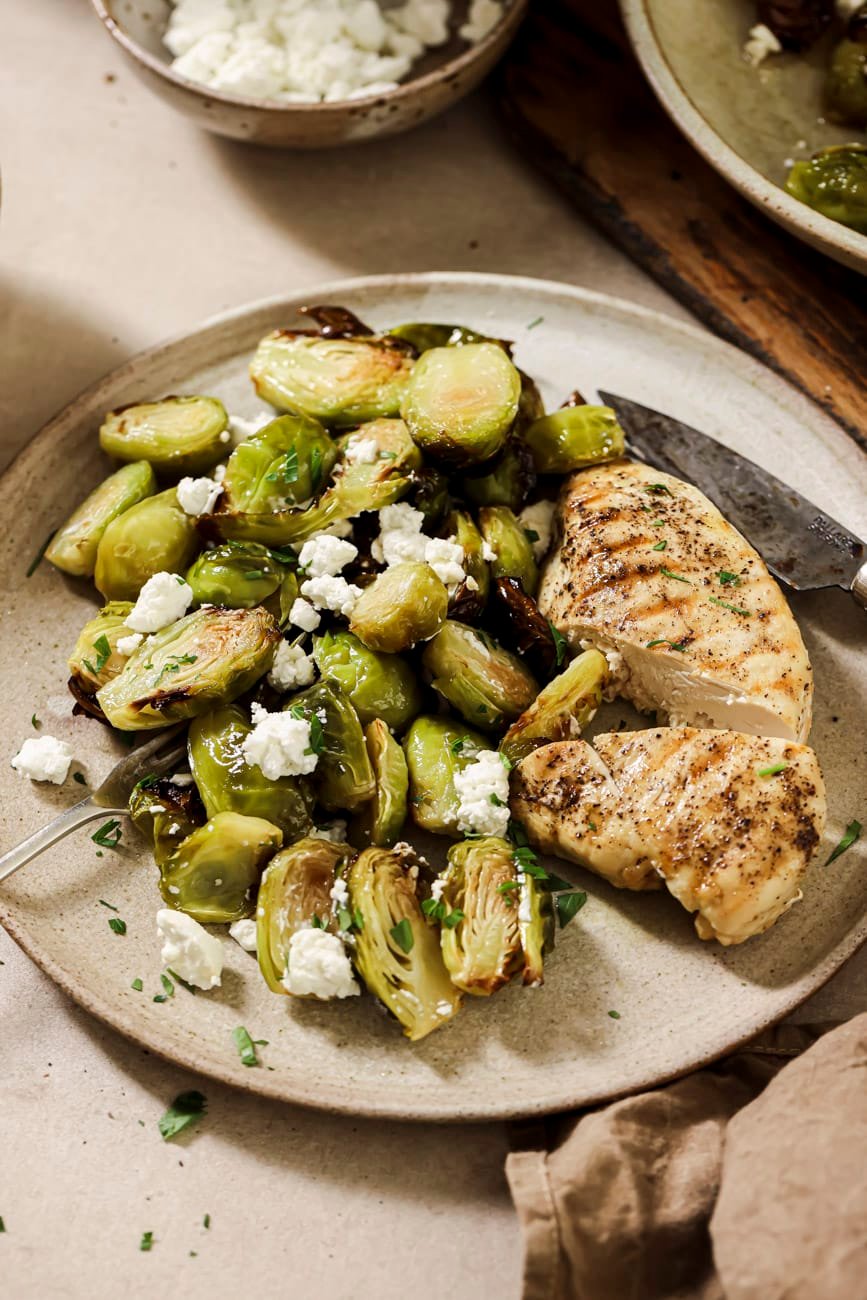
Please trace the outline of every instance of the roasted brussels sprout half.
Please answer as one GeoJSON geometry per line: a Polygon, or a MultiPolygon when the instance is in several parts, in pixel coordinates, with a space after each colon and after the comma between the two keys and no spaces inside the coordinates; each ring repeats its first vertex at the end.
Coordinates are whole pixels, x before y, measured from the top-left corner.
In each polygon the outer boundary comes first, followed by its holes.
{"type": "Polygon", "coordinates": [[[202,923],[231,922],[253,914],[255,892],[265,866],[282,844],[282,832],[268,821],[232,812],[221,812],[190,834],[161,866],[160,891],[168,906],[186,913],[202,923]]]}
{"type": "Polygon", "coordinates": [[[372,798],[375,790],[375,780],[358,714],[349,699],[337,684],[320,681],[292,698],[284,708],[295,715],[317,720],[319,724],[311,734],[311,741],[319,757],[312,780],[319,801],[326,810],[334,812],[353,811],[372,798]]]}
{"type": "Polygon", "coordinates": [[[497,556],[489,565],[493,579],[504,577],[517,579],[527,595],[534,596],[538,585],[538,567],[535,560],[532,545],[523,526],[513,512],[506,507],[484,507],[479,511],[478,522],[484,540],[497,556]]]}
{"type": "Polygon", "coordinates": [[[139,783],[134,789],[129,800],[129,815],[134,824],[151,845],[156,864],[160,869],[192,832],[202,826],[206,819],[204,810],[195,787],[177,785],[169,778],[161,778],[151,782],[139,783]]]}
{"type": "Polygon", "coordinates": [[[534,380],[524,372],[520,370],[521,384],[521,394],[518,413],[514,428],[514,436],[522,437],[524,430],[532,423],[543,416],[545,412],[542,396],[534,380]]]}
{"type": "Polygon", "coordinates": [[[549,887],[534,876],[519,871],[519,922],[524,953],[524,964],[522,984],[532,987],[543,985],[543,975],[544,957],[554,946],[555,931],[554,902],[549,887]]]}
{"type": "Polygon", "coordinates": [[[449,508],[450,502],[449,479],[444,473],[432,467],[425,467],[410,474],[410,484],[407,498],[410,504],[422,513],[427,523],[433,525],[439,522],[449,508]]]}
{"type": "Polygon", "coordinates": [[[222,403],[215,398],[198,396],[171,396],[159,401],[129,405],[109,413],[99,431],[100,446],[109,455],[124,462],[148,461],[157,473],[174,478],[203,472],[215,466],[225,455],[227,438],[223,436],[228,427],[228,415],[222,403]]]}
{"type": "Polygon", "coordinates": [[[69,689],[83,708],[99,718],[103,713],[95,701],[96,692],[121,672],[128,658],[117,651],[117,640],[130,635],[130,629],[125,626],[125,620],[133,607],[131,602],[110,602],[82,629],[68,662],[70,674],[69,689]]]}
{"type": "Polygon", "coordinates": [[[328,632],[314,639],[313,657],[322,678],[338,685],[345,693],[354,707],[362,724],[369,724],[380,718],[394,731],[402,731],[421,709],[422,693],[415,673],[410,665],[398,655],[383,654],[369,649],[351,631],[328,632]]]}
{"type": "Polygon", "coordinates": [[[758,21],[769,27],[786,49],[803,50],[815,43],[830,23],[834,14],[834,0],[758,0],[757,13],[758,21]]]}
{"type": "Polygon", "coordinates": [[[286,566],[275,559],[271,551],[260,543],[229,541],[202,553],[187,572],[186,580],[192,590],[195,605],[220,605],[232,608],[249,608],[266,602],[281,586],[287,574],[286,566]]]}
{"type": "Polygon", "coordinates": [[[379,575],[364,591],[356,603],[350,619],[350,629],[370,649],[387,653],[397,653],[409,649],[418,642],[429,639],[445,622],[448,609],[448,593],[446,587],[431,567],[424,563],[406,562],[391,567],[379,575]]]}
{"type": "Polygon", "coordinates": [[[533,455],[523,439],[513,436],[493,465],[485,474],[464,476],[461,485],[462,495],[475,506],[507,506],[514,512],[519,512],[537,482],[533,455]]]}
{"type": "Polygon", "coordinates": [[[251,378],[259,395],[278,409],[312,417],[334,427],[348,427],[378,418],[397,416],[413,364],[412,349],[398,339],[370,337],[333,337],[278,329],[261,340],[250,367],[251,378]]]}
{"type": "Polygon", "coordinates": [[[359,913],[361,923],[356,935],[355,966],[365,985],[399,1021],[410,1041],[419,1041],[452,1017],[460,1008],[461,998],[446,972],[435,930],[427,924],[416,896],[414,880],[397,855],[380,848],[368,848],[356,860],[348,872],[350,911],[359,913]]]}
{"type": "Polygon", "coordinates": [[[365,729],[365,740],[375,779],[375,790],[372,799],[362,808],[351,829],[352,841],[361,846],[391,847],[400,837],[407,815],[408,783],[408,771],[404,752],[384,721],[375,719],[365,729]]]}
{"type": "Polygon", "coordinates": [[[623,455],[625,446],[625,436],[613,409],[603,406],[586,405],[567,407],[538,419],[528,426],[524,435],[539,474],[566,474],[585,466],[611,460],[623,455]]]}
{"type": "Polygon", "coordinates": [[[546,742],[578,737],[591,720],[600,706],[609,671],[605,656],[595,649],[588,649],[574,659],[563,672],[545,687],[527,709],[510,727],[499,747],[514,764],[533,749],[546,742]]]}
{"type": "Polygon", "coordinates": [[[449,606],[449,616],[465,621],[471,621],[480,617],[487,603],[490,586],[489,566],[484,557],[484,544],[482,536],[468,511],[451,511],[446,519],[442,530],[443,536],[454,539],[464,550],[464,568],[468,579],[461,584],[451,596],[449,606]]]}
{"type": "Polygon", "coordinates": [[[408,766],[411,816],[420,827],[438,834],[458,837],[459,800],[455,787],[455,775],[471,763],[480,752],[488,747],[488,742],[478,732],[468,731],[465,725],[445,718],[425,715],[415,720],[402,742],[408,766]]]}
{"type": "Polygon", "coordinates": [[[238,705],[228,705],[196,718],[191,724],[188,735],[188,747],[190,766],[208,817],[227,811],[263,818],[281,828],[284,843],[290,844],[311,830],[313,801],[309,785],[303,778],[285,777],[273,780],[266,777],[259,766],[245,761],[243,742],[253,729],[244,712],[238,705]]]}
{"type": "Polygon", "coordinates": [[[276,854],[268,865],[261,881],[257,904],[257,956],[261,972],[270,989],[275,993],[286,994],[287,990],[282,982],[287,970],[290,939],[295,932],[314,923],[337,933],[338,925],[331,894],[337,875],[343,871],[351,852],[346,845],[338,844],[319,838],[307,837],[276,854]]]}
{"type": "Polygon", "coordinates": [[[441,947],[443,958],[452,982],[465,993],[477,996],[489,996],[505,985],[525,964],[519,916],[521,902],[513,851],[507,840],[492,837],[462,842],[451,847],[448,854],[448,867],[443,877],[441,947]]]}
{"type": "Polygon", "coordinates": [[[521,390],[520,374],[502,348],[495,343],[486,342],[458,347],[433,348],[422,355],[411,375],[402,408],[402,414],[416,443],[435,460],[457,466],[486,462],[502,450],[518,412],[521,390]]]}
{"type": "Polygon", "coordinates": [[[867,127],[867,8],[860,15],[856,15],[850,23],[846,38],[835,47],[832,53],[825,84],[824,98],[828,116],[841,123],[862,128],[867,127]]]}
{"type": "Polygon", "coordinates": [[[489,608],[489,625],[496,636],[509,648],[517,653],[539,677],[548,678],[565,655],[565,644],[562,639],[558,641],[550,623],[541,613],[532,597],[526,594],[519,580],[512,578],[496,578],[493,583],[489,608]]]}
{"type": "Polygon", "coordinates": [[[489,341],[487,337],[465,327],[457,325],[428,323],[408,323],[396,327],[389,331],[389,337],[397,338],[409,343],[419,355],[434,348],[449,347],[456,347],[489,341]]]}
{"type": "Polygon", "coordinates": [[[788,192],[804,203],[828,217],[863,234],[867,234],[867,146],[853,144],[832,147],[822,150],[807,161],[798,162],[793,166],[786,184],[788,192]]]}
{"type": "Polygon", "coordinates": [[[200,539],[193,520],[178,504],[176,490],[173,488],[142,500],[114,519],[107,525],[97,548],[94,579],[97,588],[107,600],[135,600],[147,580],[157,572],[184,572],[200,549],[200,539]]]}
{"type": "Polygon", "coordinates": [[[421,466],[421,457],[411,438],[403,421],[396,419],[380,419],[365,425],[353,433],[345,435],[335,443],[338,452],[344,453],[352,437],[377,443],[378,457],[374,461],[343,462],[333,481],[312,506],[258,513],[233,512],[231,495],[221,502],[220,509],[203,524],[203,531],[209,535],[261,541],[273,547],[281,547],[291,543],[298,544],[326,528],[367,511],[376,511],[398,500],[408,492],[412,473],[421,466]]]}
{"type": "Polygon", "coordinates": [[[210,607],[192,613],[147,639],[129,659],[124,669],[98,692],[97,700],[110,724],[121,730],[138,730],[162,727],[203,714],[218,705],[232,702],[270,669],[280,634],[273,617],[260,607],[252,610],[232,610],[210,607]]]}
{"type": "Polygon", "coordinates": [[[156,478],[150,464],[140,461],[123,466],[99,485],[73,513],[66,522],[55,534],[45,553],[45,558],[57,568],[73,576],[93,577],[99,543],[110,522],[144,499],[154,494],[157,489],[156,478]]]}
{"type": "Polygon", "coordinates": [[[237,446],[227,462],[221,508],[235,513],[250,514],[271,513],[295,507],[318,496],[328,479],[338,456],[337,446],[317,420],[298,415],[285,415],[270,422],[237,446]]]}
{"type": "Polygon", "coordinates": [[[449,620],[426,646],[422,656],[423,667],[432,677],[431,686],[471,724],[484,730],[495,731],[519,717],[530,705],[538,693],[538,686],[533,676],[520,659],[502,647],[483,631],[449,620]]]}

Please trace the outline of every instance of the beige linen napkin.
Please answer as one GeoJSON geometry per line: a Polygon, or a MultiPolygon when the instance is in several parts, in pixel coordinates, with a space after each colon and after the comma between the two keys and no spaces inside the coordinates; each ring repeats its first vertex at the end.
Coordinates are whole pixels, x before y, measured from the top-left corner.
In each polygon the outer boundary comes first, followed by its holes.
{"type": "Polygon", "coordinates": [[[782,1025],[720,1063],[663,1088],[614,1103],[604,1109],[516,1129],[506,1172],[525,1238],[523,1300],[856,1300],[867,1295],[867,1017],[866,1013],[831,1031],[782,1025]]]}

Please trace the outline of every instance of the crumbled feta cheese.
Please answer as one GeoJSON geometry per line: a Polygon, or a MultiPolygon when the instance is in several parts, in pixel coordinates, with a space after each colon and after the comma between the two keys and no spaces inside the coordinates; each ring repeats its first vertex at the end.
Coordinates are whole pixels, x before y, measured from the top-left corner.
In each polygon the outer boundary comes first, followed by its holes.
{"type": "Polygon", "coordinates": [[[759,23],[755,25],[750,29],[748,38],[743,49],[743,58],[754,67],[759,67],[769,56],[780,52],[782,47],[775,34],[767,25],[759,23]]]}
{"type": "Polygon", "coordinates": [[[309,602],[300,598],[296,598],[291,607],[289,615],[289,623],[311,633],[320,625],[320,616],[309,602]]]}
{"type": "Polygon", "coordinates": [[[454,588],[462,583],[466,576],[464,570],[465,556],[463,548],[453,539],[428,538],[421,532],[425,515],[404,502],[384,507],[380,512],[380,533],[371,548],[373,558],[389,567],[406,562],[422,562],[430,565],[447,587],[454,588]]]}
{"type": "Polygon", "coordinates": [[[223,486],[211,478],[201,478],[183,477],[177,485],[177,497],[178,503],[187,515],[198,516],[212,513],[217,500],[223,492],[223,486]]]}
{"type": "Polygon", "coordinates": [[[186,612],[193,599],[192,588],[178,575],[163,571],[155,574],[145,583],[132,610],[125,620],[125,625],[135,631],[145,633],[156,632],[180,619],[186,612]]]}
{"type": "Polygon", "coordinates": [[[319,756],[312,751],[310,743],[311,726],[308,720],[291,717],[289,712],[271,713],[254,703],[251,709],[253,729],[242,742],[242,751],[248,765],[257,765],[268,779],[276,780],[284,776],[304,775],[315,771],[319,756]]]}
{"type": "Polygon", "coordinates": [[[313,833],[314,837],[327,840],[334,843],[345,843],[348,826],[347,821],[340,819],[335,819],[332,821],[322,826],[315,828],[313,833]]]}
{"type": "Polygon", "coordinates": [[[187,773],[175,773],[170,778],[171,783],[177,786],[185,788],[192,786],[194,782],[191,774],[187,773]]]}
{"type": "Polygon", "coordinates": [[[532,543],[535,560],[539,561],[545,556],[550,548],[553,536],[553,520],[555,508],[555,503],[543,500],[524,508],[519,517],[519,521],[522,527],[529,532],[538,535],[532,543]]]}
{"type": "Polygon", "coordinates": [[[447,588],[454,588],[462,584],[466,576],[463,567],[465,560],[463,547],[454,540],[434,538],[427,540],[424,550],[424,560],[434,571],[447,588]]]}
{"type": "Polygon", "coordinates": [[[170,968],[181,979],[201,989],[209,989],[220,986],[223,961],[223,951],[222,942],[186,913],[172,909],[161,909],[156,916],[158,934],[162,940],[161,960],[164,966],[170,968]]]}
{"type": "Polygon", "coordinates": [[[502,0],[472,0],[467,21],[459,29],[459,35],[464,39],[475,44],[485,39],[499,23],[503,17],[502,0]]]}
{"type": "Polygon", "coordinates": [[[129,656],[137,649],[144,639],[143,634],[136,632],[124,637],[119,638],[116,644],[116,650],[120,655],[129,656]]]}
{"type": "Polygon", "coordinates": [[[212,472],[212,476],[215,483],[222,484],[225,478],[227,470],[227,465],[224,463],[216,466],[212,472]]]}
{"type": "Polygon", "coordinates": [[[482,558],[488,563],[496,562],[498,558],[498,554],[485,538],[482,545],[482,558]]]}
{"type": "Polygon", "coordinates": [[[337,877],[330,891],[330,898],[334,907],[335,911],[342,908],[348,908],[349,904],[349,893],[346,881],[341,877],[337,877]]]}
{"type": "Polygon", "coordinates": [[[459,800],[458,819],[458,829],[465,832],[494,836],[505,836],[509,819],[509,777],[499,752],[483,749],[468,766],[455,774],[454,783],[459,800]]]}
{"type": "Polygon", "coordinates": [[[32,780],[62,784],[67,777],[72,757],[72,750],[69,744],[49,735],[44,735],[37,738],[26,739],[18,752],[11,760],[11,765],[20,775],[28,777],[32,780]]]}
{"type": "Polygon", "coordinates": [[[530,896],[530,891],[527,885],[525,872],[518,868],[516,873],[519,886],[519,899],[518,920],[522,923],[530,923],[532,920],[532,908],[530,896]]]}
{"type": "Polygon", "coordinates": [[[255,952],[257,948],[257,925],[254,919],[244,918],[229,924],[229,934],[246,952],[255,952]]]}
{"type": "Polygon", "coordinates": [[[354,436],[348,441],[345,453],[345,462],[354,465],[375,463],[379,455],[379,447],[375,438],[364,438],[360,436],[354,436]]]}
{"type": "Polygon", "coordinates": [[[274,413],[263,409],[259,414],[249,419],[238,415],[231,415],[229,421],[230,430],[242,441],[253,435],[275,418],[274,413]]]}
{"type": "Polygon", "coordinates": [[[303,571],[309,578],[317,578],[325,576],[335,577],[358,555],[358,549],[354,544],[327,534],[318,534],[303,544],[299,557],[299,570],[303,571]]]}
{"type": "Polygon", "coordinates": [[[325,575],[303,581],[300,592],[319,609],[328,609],[344,617],[350,617],[357,601],[362,593],[361,587],[348,583],[343,577],[325,575]]]}
{"type": "Polygon", "coordinates": [[[322,1000],[355,996],[361,992],[353,974],[351,964],[343,943],[339,936],[319,928],[305,928],[295,932],[289,940],[288,968],[282,982],[288,992],[296,996],[312,996],[322,1000]]]}
{"type": "Polygon", "coordinates": [[[315,672],[314,660],[298,645],[293,645],[284,640],[278,646],[268,680],[271,686],[279,692],[287,692],[298,687],[309,685],[314,680],[315,672]]]}
{"type": "Polygon", "coordinates": [[[445,888],[446,882],[444,877],[437,877],[433,882],[431,888],[431,898],[438,902],[441,900],[445,888]]]}

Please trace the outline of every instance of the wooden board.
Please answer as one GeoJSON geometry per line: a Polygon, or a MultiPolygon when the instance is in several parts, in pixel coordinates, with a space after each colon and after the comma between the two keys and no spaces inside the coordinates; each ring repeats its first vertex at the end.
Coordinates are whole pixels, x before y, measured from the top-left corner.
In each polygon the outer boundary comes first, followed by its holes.
{"type": "Polygon", "coordinates": [[[776,370],[833,416],[867,450],[867,280],[821,256],[770,222],[726,184],[679,133],[658,104],[628,46],[613,0],[543,0],[535,5],[498,76],[497,95],[509,132],[521,151],[557,184],[596,225],[710,328],[776,370]]]}

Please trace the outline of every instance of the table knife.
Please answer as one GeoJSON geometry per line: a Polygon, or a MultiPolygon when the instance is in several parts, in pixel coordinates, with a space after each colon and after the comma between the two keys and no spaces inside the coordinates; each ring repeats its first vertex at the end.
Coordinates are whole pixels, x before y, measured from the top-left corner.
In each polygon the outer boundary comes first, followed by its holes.
{"type": "Polygon", "coordinates": [[[795,590],[810,590],[838,586],[849,592],[862,607],[867,608],[867,547],[860,538],[769,472],[709,436],[680,421],[631,400],[601,391],[600,400],[614,409],[625,432],[629,450],[655,468],[688,481],[701,490],[760,553],[774,575],[795,590]]]}

